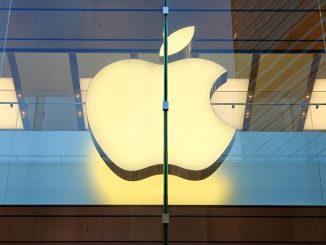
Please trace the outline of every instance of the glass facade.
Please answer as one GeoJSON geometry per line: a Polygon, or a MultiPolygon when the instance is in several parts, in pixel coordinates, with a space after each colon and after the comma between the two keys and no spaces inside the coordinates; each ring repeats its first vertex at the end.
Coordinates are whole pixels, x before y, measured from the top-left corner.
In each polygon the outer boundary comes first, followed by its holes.
{"type": "Polygon", "coordinates": [[[168,0],[169,11],[167,15],[168,49],[164,57],[164,27],[163,0],[130,0],[110,1],[82,0],[71,1],[61,0],[52,1],[0,0],[0,204],[143,205],[163,205],[163,184],[164,132],[167,133],[169,172],[169,204],[174,205],[284,205],[325,206],[324,195],[326,191],[326,116],[325,2],[317,0],[262,1],[258,0],[168,0]],[[168,102],[164,102],[164,74],[168,76],[168,102]],[[167,127],[165,132],[163,110],[168,114],[167,127]],[[169,58],[165,67],[164,58],[169,58]]]}

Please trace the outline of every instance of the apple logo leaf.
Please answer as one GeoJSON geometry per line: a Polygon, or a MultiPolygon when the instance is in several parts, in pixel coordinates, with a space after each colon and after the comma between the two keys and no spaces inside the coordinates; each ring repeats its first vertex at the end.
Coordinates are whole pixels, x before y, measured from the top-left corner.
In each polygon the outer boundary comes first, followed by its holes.
{"type": "MultiPolygon", "coordinates": [[[[178,30],[168,36],[168,54],[169,56],[177,53],[182,50],[189,45],[192,40],[195,32],[195,28],[194,26],[190,26],[178,30]]],[[[163,43],[161,47],[159,53],[160,57],[164,57],[164,45],[163,43]]]]}

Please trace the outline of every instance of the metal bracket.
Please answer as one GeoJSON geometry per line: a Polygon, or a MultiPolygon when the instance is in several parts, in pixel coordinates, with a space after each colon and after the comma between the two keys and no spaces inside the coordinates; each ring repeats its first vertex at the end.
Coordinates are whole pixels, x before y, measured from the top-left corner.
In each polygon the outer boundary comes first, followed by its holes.
{"type": "Polygon", "coordinates": [[[167,213],[163,213],[162,216],[162,224],[168,224],[169,222],[169,214],[167,213]]]}
{"type": "Polygon", "coordinates": [[[165,111],[169,110],[169,102],[165,100],[164,102],[163,100],[163,110],[165,111]]]}
{"type": "Polygon", "coordinates": [[[163,13],[164,15],[168,15],[169,11],[169,7],[165,7],[167,6],[163,7],[163,13]]]}

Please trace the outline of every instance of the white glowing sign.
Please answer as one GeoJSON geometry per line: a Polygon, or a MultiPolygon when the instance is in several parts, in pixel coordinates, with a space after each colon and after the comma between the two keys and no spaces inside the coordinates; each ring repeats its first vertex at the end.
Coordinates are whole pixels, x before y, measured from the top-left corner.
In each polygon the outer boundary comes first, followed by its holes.
{"type": "MultiPolygon", "coordinates": [[[[163,65],[135,59],[129,59],[116,62],[105,67],[93,79],[88,90],[86,106],[89,124],[94,140],[100,149],[101,156],[112,163],[117,173],[123,176],[140,171],[134,180],[144,178],[156,174],[163,161],[163,114],[162,110],[163,86],[163,65]],[[151,170],[143,178],[141,173],[144,169],[151,170]]],[[[170,85],[168,89],[170,106],[168,116],[168,140],[170,173],[186,179],[196,179],[188,176],[197,172],[200,179],[207,177],[209,169],[214,169],[214,164],[220,164],[234,136],[235,129],[222,121],[216,116],[210,104],[211,89],[213,85],[217,88],[226,81],[226,71],[222,66],[207,60],[196,58],[188,58],[169,63],[168,77],[170,85]]],[[[168,54],[175,53],[186,46],[193,36],[194,28],[189,27],[178,31],[169,37],[169,46],[174,50],[168,54]]]]}

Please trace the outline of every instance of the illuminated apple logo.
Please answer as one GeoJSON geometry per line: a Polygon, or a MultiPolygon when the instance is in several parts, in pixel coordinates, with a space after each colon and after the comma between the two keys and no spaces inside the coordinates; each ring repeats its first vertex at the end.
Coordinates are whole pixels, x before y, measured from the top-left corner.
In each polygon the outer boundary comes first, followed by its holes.
{"type": "MultiPolygon", "coordinates": [[[[91,135],[97,149],[106,164],[120,177],[127,180],[138,180],[162,173],[163,153],[163,114],[162,110],[163,90],[163,65],[136,59],[126,59],[108,65],[99,72],[92,81],[88,90],[86,106],[91,135]]],[[[214,113],[210,104],[210,97],[227,79],[227,72],[222,66],[207,60],[196,58],[186,58],[168,64],[169,97],[168,130],[169,173],[190,180],[204,179],[213,173],[223,161],[232,145],[235,129],[222,122],[214,113]]],[[[195,29],[194,27],[186,27],[169,36],[169,46],[168,55],[174,54],[186,47],[193,37],[195,29]]],[[[161,47],[161,57],[163,52],[161,47]]]]}

